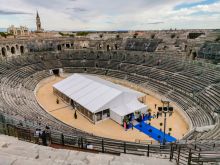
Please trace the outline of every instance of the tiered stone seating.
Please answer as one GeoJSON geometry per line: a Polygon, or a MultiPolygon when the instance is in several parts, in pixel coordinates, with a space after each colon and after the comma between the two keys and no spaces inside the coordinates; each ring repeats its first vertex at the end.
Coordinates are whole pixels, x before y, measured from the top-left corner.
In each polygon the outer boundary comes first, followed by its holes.
{"type": "Polygon", "coordinates": [[[91,74],[104,75],[133,82],[147,88],[168,98],[177,103],[189,116],[192,120],[194,128],[216,124],[215,130],[220,125],[213,115],[214,111],[218,109],[220,104],[220,92],[219,85],[212,84],[217,81],[220,75],[220,71],[204,66],[195,64],[188,61],[159,54],[144,54],[139,52],[133,53],[132,52],[126,53],[126,51],[98,52],[75,51],[59,54],[51,54],[45,53],[33,54],[11,60],[12,61],[2,62],[0,78],[1,83],[0,85],[1,89],[0,98],[2,99],[0,108],[2,112],[12,115],[24,117],[30,120],[36,120],[37,117],[40,117],[42,122],[46,124],[48,121],[56,128],[64,127],[66,131],[69,127],[47,114],[39,106],[35,100],[33,93],[33,91],[38,82],[49,75],[48,70],[54,68],[63,68],[64,72],[77,73],[87,73],[91,74]],[[207,79],[205,78],[205,74],[208,74],[207,79]]]}
{"type": "Polygon", "coordinates": [[[2,104],[1,109],[3,112],[11,115],[16,116],[18,115],[22,117],[26,120],[32,121],[36,121],[39,123],[51,125],[54,129],[61,129],[61,128],[69,132],[69,131],[73,133],[81,133],[81,131],[77,131],[74,129],[58,121],[54,118],[48,114],[40,107],[36,101],[33,91],[38,82],[42,79],[49,76],[50,75],[48,71],[46,71],[38,72],[34,71],[34,66],[30,65],[13,71],[6,75],[6,77],[2,78],[1,81],[1,86],[0,84],[1,90],[0,97],[2,98],[1,103],[2,104]]]}
{"type": "Polygon", "coordinates": [[[206,42],[200,49],[198,53],[198,57],[208,59],[219,59],[220,55],[219,50],[220,52],[220,43],[218,42],[206,42]]]}
{"type": "Polygon", "coordinates": [[[130,50],[141,51],[154,52],[156,49],[160,40],[152,39],[152,40],[137,38],[129,38],[126,43],[125,50],[130,50]]]}
{"type": "Polygon", "coordinates": [[[0,164],[5,165],[45,165],[51,164],[56,165],[143,165],[147,163],[152,164],[161,164],[161,160],[163,165],[170,165],[175,164],[167,159],[163,159],[156,156],[153,157],[139,156],[122,154],[118,156],[114,155],[105,154],[97,153],[91,153],[87,152],[70,150],[62,149],[56,149],[49,147],[42,146],[17,140],[18,139],[8,136],[0,135],[0,164]]]}

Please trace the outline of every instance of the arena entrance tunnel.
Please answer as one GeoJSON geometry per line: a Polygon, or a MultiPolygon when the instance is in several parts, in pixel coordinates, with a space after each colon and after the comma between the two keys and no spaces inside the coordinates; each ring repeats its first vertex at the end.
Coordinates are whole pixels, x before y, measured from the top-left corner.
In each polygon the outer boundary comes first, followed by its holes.
{"type": "Polygon", "coordinates": [[[62,72],[63,72],[62,69],[58,68],[50,70],[50,73],[54,75],[59,77],[62,72]]]}

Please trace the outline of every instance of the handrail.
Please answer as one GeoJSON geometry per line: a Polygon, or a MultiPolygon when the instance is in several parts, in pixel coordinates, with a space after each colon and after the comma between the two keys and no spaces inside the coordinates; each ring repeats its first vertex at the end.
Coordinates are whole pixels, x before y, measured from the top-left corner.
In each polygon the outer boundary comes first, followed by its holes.
{"type": "MultiPolygon", "coordinates": [[[[218,150],[217,151],[213,150],[208,151],[199,149],[198,143],[195,142],[187,143],[186,140],[184,144],[179,141],[176,143],[168,143],[164,145],[160,144],[145,144],[141,143],[129,142],[104,138],[93,136],[85,136],[69,135],[56,130],[51,129],[50,138],[51,147],[55,144],[68,147],[79,148],[92,151],[93,150],[98,152],[115,154],[126,153],[138,155],[144,155],[149,156],[153,154],[158,154],[158,153],[167,155],[167,159],[173,160],[173,159],[180,163],[187,164],[190,162],[198,163],[205,162],[213,162],[215,155],[219,158],[220,154],[218,150]],[[92,150],[86,147],[89,145],[92,146],[92,150]],[[192,144],[190,148],[189,144],[192,144]]],[[[30,127],[28,128],[18,124],[15,125],[16,122],[10,122],[4,119],[4,115],[0,113],[0,133],[8,135],[17,137],[21,140],[23,140],[34,143],[35,142],[35,138],[34,134],[36,127],[30,127]]]]}

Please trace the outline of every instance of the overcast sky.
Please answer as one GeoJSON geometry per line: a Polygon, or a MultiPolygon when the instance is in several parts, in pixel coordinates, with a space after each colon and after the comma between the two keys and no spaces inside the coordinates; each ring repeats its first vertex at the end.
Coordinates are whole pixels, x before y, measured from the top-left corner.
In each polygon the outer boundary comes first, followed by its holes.
{"type": "Polygon", "coordinates": [[[216,29],[220,28],[220,0],[0,0],[0,27],[5,28],[12,24],[17,26],[24,25],[28,26],[30,28],[35,29],[36,25],[35,24],[36,11],[37,9],[41,18],[42,26],[45,30],[149,30],[153,29],[157,30],[175,28],[179,29],[192,28],[209,28],[216,29]]]}

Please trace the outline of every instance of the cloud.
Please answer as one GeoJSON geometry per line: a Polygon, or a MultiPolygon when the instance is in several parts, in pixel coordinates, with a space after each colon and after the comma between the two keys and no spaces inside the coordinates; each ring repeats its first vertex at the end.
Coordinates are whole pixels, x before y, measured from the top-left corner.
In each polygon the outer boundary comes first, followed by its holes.
{"type": "Polygon", "coordinates": [[[20,11],[16,11],[8,10],[4,10],[0,9],[0,15],[19,15],[28,14],[29,15],[33,13],[31,13],[20,11]]]}
{"type": "Polygon", "coordinates": [[[180,28],[178,29],[187,28],[220,28],[220,16],[219,12],[220,4],[220,0],[158,0],[154,1],[150,0],[111,0],[113,1],[105,0],[37,0],[15,0],[0,0],[1,5],[0,8],[0,25],[3,27],[8,27],[11,23],[17,26],[21,25],[25,25],[31,28],[35,28],[35,18],[36,10],[38,10],[40,15],[43,28],[47,30],[87,30],[91,29],[98,30],[121,30],[119,29],[137,30],[142,29],[142,30],[180,28]],[[21,11],[18,11],[18,6],[21,11]],[[29,14],[34,12],[34,15],[29,14]]]}
{"type": "Polygon", "coordinates": [[[150,24],[149,25],[151,24],[154,25],[163,24],[165,22],[160,21],[162,22],[151,22],[146,24],[150,24]]]}
{"type": "Polygon", "coordinates": [[[219,2],[219,0],[201,0],[197,2],[186,2],[179,4],[174,7],[174,10],[178,10],[188,8],[192,8],[198,6],[205,5],[209,5],[213,4],[217,2],[219,2]]]}
{"type": "Polygon", "coordinates": [[[71,10],[75,12],[84,12],[89,11],[87,9],[78,7],[73,7],[75,8],[66,8],[67,10],[71,10]]]}

